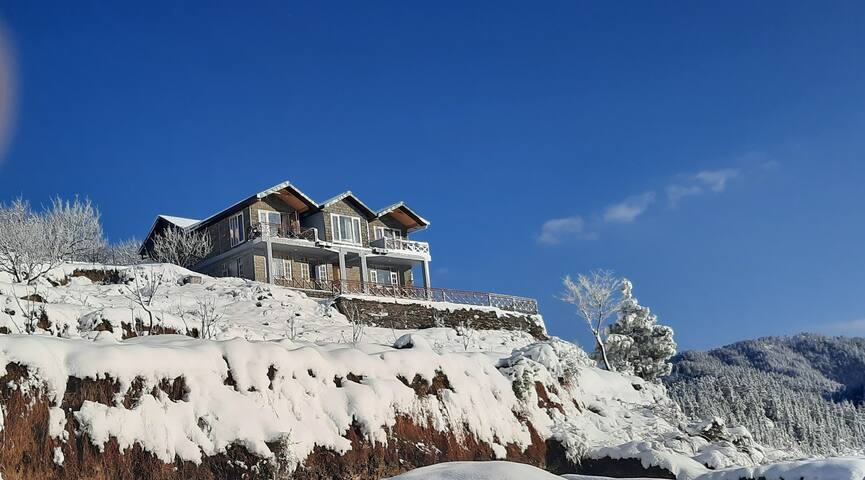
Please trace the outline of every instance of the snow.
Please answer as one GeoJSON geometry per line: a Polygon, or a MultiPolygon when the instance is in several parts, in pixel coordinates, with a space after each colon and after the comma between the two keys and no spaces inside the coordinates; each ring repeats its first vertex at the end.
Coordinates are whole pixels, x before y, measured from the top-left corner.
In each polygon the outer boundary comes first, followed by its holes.
{"type": "Polygon", "coordinates": [[[814,459],[791,462],[785,462],[768,465],[730,469],[708,473],[702,476],[699,480],[738,480],[744,478],[754,479],[759,478],[766,480],[789,480],[793,479],[810,480],[862,480],[865,476],[865,457],[839,457],[826,459],[814,459]]]}
{"type": "Polygon", "coordinates": [[[532,466],[517,463],[496,461],[488,462],[447,462],[417,469],[395,477],[391,477],[391,480],[559,480],[563,478],[532,466]]]}
{"type": "MultiPolygon", "coordinates": [[[[560,440],[571,458],[638,458],[646,467],[657,466],[673,471],[681,480],[738,478],[735,470],[710,471],[704,463],[718,469],[769,462],[774,457],[753,445],[748,432],[728,429],[729,442],[710,442],[691,429],[663,387],[634,376],[599,370],[577,346],[557,339],[538,343],[529,333],[514,331],[476,331],[468,352],[454,328],[402,329],[367,327],[357,346],[348,345],[352,325],[327,300],[315,299],[291,289],[234,278],[211,278],[171,265],[156,264],[117,268],[122,283],[130,281],[134,267],[140,276],[161,275],[164,283],[151,304],[158,325],[183,333],[201,325],[196,307],[201,300],[213,301],[219,316],[213,339],[203,340],[181,335],[146,335],[123,340],[135,318],[145,320],[146,312],[130,298],[128,284],[102,284],[71,275],[76,269],[110,270],[115,267],[83,263],[62,265],[32,286],[13,284],[8,276],[0,274],[0,325],[14,334],[0,336],[0,362],[25,364],[52,404],[49,413],[49,435],[68,443],[67,422],[74,417],[77,434],[86,434],[98,448],[114,437],[123,449],[136,444],[168,463],[178,459],[196,462],[238,443],[265,459],[275,455],[266,444],[287,438],[288,457],[303,460],[316,445],[343,453],[352,446],[344,435],[355,421],[366,438],[386,443],[389,429],[400,415],[460,438],[469,435],[490,446],[497,458],[504,458],[507,443],[523,448],[532,442],[528,428],[517,417],[529,421],[541,437],[560,440]],[[87,401],[77,411],[65,412],[59,408],[70,376],[117,381],[120,391],[110,405],[87,401]],[[45,312],[49,325],[36,326],[33,335],[17,335],[26,301],[15,300],[35,292],[46,301],[32,304],[45,312]],[[421,398],[400,379],[432,379],[440,372],[448,377],[452,389],[421,398]],[[171,399],[155,386],[182,376],[186,389],[181,399],[171,399]],[[136,379],[144,383],[143,395],[127,408],[121,401],[136,379]],[[190,275],[200,276],[201,283],[184,283],[190,275]],[[359,383],[347,380],[349,372],[362,378],[359,383]],[[545,398],[540,398],[535,383],[544,386],[545,398]]],[[[855,476],[863,460],[858,459],[801,465],[787,464],[764,467],[767,480],[783,469],[806,468],[811,476],[844,469],[855,476]]],[[[467,470],[495,471],[501,464],[494,462],[484,468],[471,464],[467,470]]],[[[427,471],[442,476],[459,464],[427,471]]],[[[462,308],[466,305],[434,305],[441,309],[462,308]]],[[[488,478],[484,477],[401,477],[406,478],[488,478]]]]}
{"type": "Polygon", "coordinates": [[[200,220],[166,215],[159,215],[159,217],[179,227],[183,228],[187,228],[192,226],[201,221],[200,220]]]}

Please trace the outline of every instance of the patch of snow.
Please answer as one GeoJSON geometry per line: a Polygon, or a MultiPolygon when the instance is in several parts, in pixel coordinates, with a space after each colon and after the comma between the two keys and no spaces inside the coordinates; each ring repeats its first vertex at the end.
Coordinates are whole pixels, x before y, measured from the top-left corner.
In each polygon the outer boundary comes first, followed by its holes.
{"type": "Polygon", "coordinates": [[[559,480],[563,478],[532,466],[518,463],[498,461],[490,461],[488,462],[447,462],[416,469],[401,475],[392,478],[389,480],[559,480]]]}

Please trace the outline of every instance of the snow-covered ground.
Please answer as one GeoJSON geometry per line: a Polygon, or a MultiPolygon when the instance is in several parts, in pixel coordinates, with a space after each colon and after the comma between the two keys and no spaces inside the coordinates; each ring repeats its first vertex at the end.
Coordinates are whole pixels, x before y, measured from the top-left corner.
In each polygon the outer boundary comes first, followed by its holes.
{"type": "MultiPolygon", "coordinates": [[[[467,435],[489,445],[498,458],[504,458],[507,444],[525,448],[532,442],[529,423],[541,437],[560,441],[570,458],[629,458],[670,470],[683,480],[701,478],[713,468],[748,467],[778,459],[780,453],[765,451],[744,432],[731,430],[722,440],[711,442],[700,435],[700,424],[689,424],[661,386],[634,377],[597,369],[577,346],[555,339],[541,343],[522,331],[477,331],[468,341],[453,329],[400,330],[366,327],[357,342],[358,330],[326,300],[309,298],[298,291],[239,279],[202,277],[201,283],[182,283],[191,272],[171,265],[156,265],[122,268],[116,283],[100,284],[71,274],[77,269],[100,269],[109,267],[66,264],[32,286],[14,284],[0,273],[0,325],[13,334],[0,336],[0,366],[14,361],[27,366],[52,403],[51,434],[61,440],[70,417],[97,447],[116,437],[122,449],[136,444],[168,463],[178,458],[196,463],[237,443],[265,459],[274,455],[268,444],[283,442],[290,458],[301,462],[317,446],[344,453],[352,445],[344,436],[354,422],[370,441],[385,442],[398,416],[462,438],[467,435]],[[178,335],[146,335],[122,340],[135,318],[147,323],[150,315],[132,297],[133,284],[161,274],[163,282],[149,307],[156,325],[183,333],[200,327],[203,307],[215,317],[212,340],[178,335]],[[117,380],[120,388],[113,405],[87,401],[75,412],[60,409],[69,377],[117,380]],[[447,386],[434,395],[419,395],[408,383],[417,376],[431,383],[439,374],[447,378],[447,386]],[[184,377],[185,389],[182,399],[171,398],[157,387],[162,380],[184,377]],[[135,382],[144,382],[140,397],[129,407],[121,401],[135,382]],[[25,322],[26,313],[36,312],[40,322],[25,322]]],[[[508,467],[502,463],[472,474],[477,465],[450,464],[398,478],[550,478],[541,476],[477,476],[508,467]],[[464,467],[468,476],[445,476],[464,467]]],[[[839,467],[855,473],[860,464],[855,458],[839,467]]],[[[712,472],[712,479],[732,478],[737,473],[712,472]]]]}
{"type": "Polygon", "coordinates": [[[532,466],[508,462],[447,462],[417,469],[392,478],[390,480],[561,480],[562,478],[532,466]]]}
{"type": "MultiPolygon", "coordinates": [[[[157,325],[183,332],[189,329],[200,328],[199,301],[212,301],[219,319],[215,323],[213,339],[243,338],[249,340],[264,340],[292,338],[299,343],[320,344],[349,343],[352,339],[352,328],[346,318],[330,305],[331,301],[307,297],[301,292],[277,286],[235,278],[214,278],[201,275],[202,283],[181,285],[181,279],[195,273],[173,265],[159,264],[136,267],[142,280],[154,274],[162,276],[163,280],[152,303],[157,325]]],[[[84,277],[71,277],[75,270],[96,269],[113,270],[110,266],[86,264],[65,264],[33,286],[13,284],[7,275],[0,273],[0,327],[5,327],[12,333],[20,333],[24,328],[21,318],[22,311],[29,308],[28,302],[13,298],[37,294],[46,300],[45,304],[34,304],[34,309],[43,307],[51,325],[46,331],[37,327],[37,333],[48,334],[69,338],[91,339],[104,334],[94,330],[104,322],[111,323],[114,337],[119,340],[123,335],[122,323],[131,325],[135,317],[148,324],[149,316],[133,299],[128,285],[96,284],[84,277]],[[64,285],[52,285],[56,283],[69,281],[64,285]]],[[[468,343],[468,351],[506,353],[535,340],[529,333],[517,331],[488,330],[475,332],[468,343]]],[[[465,350],[462,340],[453,328],[424,329],[424,336],[438,351],[465,350]]],[[[361,341],[372,344],[390,345],[401,335],[415,330],[394,330],[387,328],[365,327],[361,341]]],[[[122,280],[132,283],[131,268],[120,267],[122,280]]]]}

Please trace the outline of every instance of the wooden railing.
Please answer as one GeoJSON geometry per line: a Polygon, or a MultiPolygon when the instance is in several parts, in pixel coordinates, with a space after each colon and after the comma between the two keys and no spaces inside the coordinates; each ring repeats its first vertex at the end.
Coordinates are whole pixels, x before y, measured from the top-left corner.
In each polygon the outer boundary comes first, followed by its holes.
{"type": "Polygon", "coordinates": [[[312,279],[293,279],[277,278],[274,283],[287,287],[310,290],[327,291],[334,295],[367,295],[419,301],[446,302],[467,305],[495,307],[496,308],[530,314],[538,314],[538,305],[536,300],[531,298],[483,292],[465,291],[459,290],[395,285],[347,280],[341,281],[331,281],[312,279]]]}
{"type": "Polygon", "coordinates": [[[307,228],[303,229],[295,225],[290,225],[273,223],[257,222],[250,227],[249,238],[268,237],[272,237],[307,240],[314,242],[318,239],[317,229],[313,228],[307,228]]]}
{"type": "Polygon", "coordinates": [[[429,244],[425,242],[414,241],[402,239],[388,238],[383,237],[370,242],[370,246],[373,247],[382,248],[390,250],[401,250],[424,254],[430,254],[430,249],[429,244]]]}

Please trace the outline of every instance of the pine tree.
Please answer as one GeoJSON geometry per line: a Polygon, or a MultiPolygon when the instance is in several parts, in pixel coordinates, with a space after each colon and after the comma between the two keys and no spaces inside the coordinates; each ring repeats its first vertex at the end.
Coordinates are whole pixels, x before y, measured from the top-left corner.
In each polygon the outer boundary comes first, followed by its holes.
{"type": "Polygon", "coordinates": [[[673,338],[673,329],[667,326],[658,325],[656,316],[651,313],[649,307],[641,306],[633,295],[631,282],[624,278],[621,286],[622,296],[617,319],[609,328],[609,333],[605,341],[605,346],[610,363],[616,371],[636,375],[648,381],[658,381],[662,377],[670,374],[672,366],[669,360],[676,352],[676,344],[673,338]]]}

